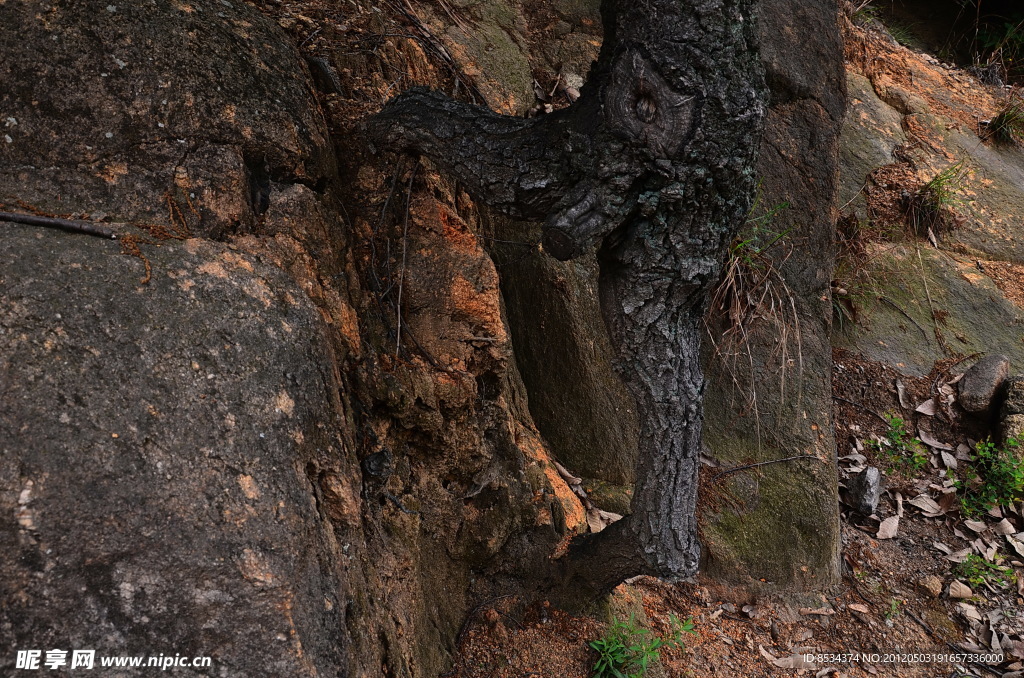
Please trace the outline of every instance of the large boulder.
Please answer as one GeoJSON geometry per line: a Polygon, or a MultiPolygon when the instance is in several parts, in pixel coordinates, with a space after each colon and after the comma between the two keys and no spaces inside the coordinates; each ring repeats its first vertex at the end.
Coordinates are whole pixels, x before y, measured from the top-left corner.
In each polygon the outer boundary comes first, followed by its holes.
{"type": "MultiPolygon", "coordinates": [[[[89,215],[115,220],[121,243],[0,222],[0,511],[0,645],[22,649],[95,649],[99,655],[209,655],[216,676],[435,676],[447,668],[459,627],[475,600],[501,595],[550,565],[547,558],[567,529],[586,524],[580,503],[558,475],[529,417],[506,335],[494,266],[472,234],[471,206],[437,175],[423,170],[397,218],[381,222],[392,170],[350,138],[331,138],[303,59],[277,23],[245,1],[194,0],[171,3],[0,3],[0,202],[10,209],[89,215]],[[396,333],[393,296],[361,283],[400,269],[403,315],[396,333]],[[339,180],[333,141],[343,145],[346,182],[339,180]],[[409,246],[400,266],[394,257],[400,242],[409,246]],[[378,247],[390,260],[363,256],[378,247]]],[[[0,656],[0,674],[14,671],[15,655],[0,656]]]]}
{"type": "MultiPolygon", "coordinates": [[[[0,244],[0,556],[0,644],[10,649],[93,649],[99,656],[176,654],[211,657],[216,676],[337,675],[347,665],[345,561],[324,557],[337,549],[334,532],[315,496],[320,470],[339,467],[350,453],[337,433],[343,413],[320,314],[294,282],[279,269],[221,244],[192,240],[147,251],[153,278],[142,286],[143,261],[122,255],[115,242],[6,224],[0,244]]],[[[359,523],[359,488],[339,480],[347,524],[359,523]]],[[[13,671],[14,651],[0,656],[0,673],[13,671]]],[[[209,675],[200,669],[177,675],[209,675]]]]}
{"type": "MultiPolygon", "coordinates": [[[[726,475],[708,492],[739,499],[714,502],[705,513],[704,533],[708,544],[708,572],[724,579],[737,579],[757,588],[762,580],[787,593],[821,590],[839,581],[838,485],[831,404],[831,309],[829,283],[832,278],[835,212],[838,189],[838,138],[845,114],[846,95],[836,3],[827,1],[767,0],[761,10],[762,53],[772,97],[757,172],[762,179],[760,207],[768,211],[788,203],[766,227],[786,235],[767,255],[775,257],[785,288],[776,279],[778,301],[790,308],[772,319],[772,312],[759,312],[763,319],[747,328],[746,342],[729,346],[719,355],[708,349],[708,385],[705,410],[708,451],[726,466],[801,456],[805,457],[726,475]]],[[[720,316],[708,330],[718,343],[730,325],[720,316]]]]}

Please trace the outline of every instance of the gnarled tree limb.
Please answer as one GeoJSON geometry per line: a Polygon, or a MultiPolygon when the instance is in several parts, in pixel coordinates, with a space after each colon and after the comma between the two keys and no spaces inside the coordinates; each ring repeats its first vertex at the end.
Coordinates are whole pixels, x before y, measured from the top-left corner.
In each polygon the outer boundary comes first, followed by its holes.
{"type": "Polygon", "coordinates": [[[698,326],[730,241],[749,211],[754,190],[753,170],[766,106],[766,93],[752,18],[753,0],[603,0],[605,42],[579,98],[569,109],[531,120],[508,117],[417,89],[399,96],[370,122],[371,136],[390,147],[424,154],[462,183],[478,199],[517,219],[544,220],[544,249],[558,259],[569,259],[599,246],[601,306],[617,353],[617,366],[635,398],[641,418],[640,455],[631,515],[600,533],[578,539],[564,563],[564,576],[575,586],[600,594],[633,574],[652,574],[675,580],[695,573],[700,555],[694,514],[701,433],[703,388],[698,326]]]}

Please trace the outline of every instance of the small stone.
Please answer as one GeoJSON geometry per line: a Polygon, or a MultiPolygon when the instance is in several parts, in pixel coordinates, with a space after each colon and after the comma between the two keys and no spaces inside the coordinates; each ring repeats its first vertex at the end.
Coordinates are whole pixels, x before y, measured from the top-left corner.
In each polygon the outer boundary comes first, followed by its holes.
{"type": "Polygon", "coordinates": [[[959,401],[964,410],[975,413],[982,413],[988,411],[992,405],[1009,374],[1010,363],[1006,356],[996,354],[987,356],[980,360],[965,373],[959,384],[959,401]]]}
{"type": "Polygon", "coordinates": [[[849,503],[854,510],[862,515],[869,516],[875,512],[880,498],[881,488],[881,478],[879,470],[875,467],[867,467],[851,480],[847,484],[848,497],[849,503]]]}
{"type": "Polygon", "coordinates": [[[922,578],[917,582],[919,589],[934,598],[937,598],[941,595],[943,586],[942,581],[940,578],[934,575],[930,575],[922,578]]]}

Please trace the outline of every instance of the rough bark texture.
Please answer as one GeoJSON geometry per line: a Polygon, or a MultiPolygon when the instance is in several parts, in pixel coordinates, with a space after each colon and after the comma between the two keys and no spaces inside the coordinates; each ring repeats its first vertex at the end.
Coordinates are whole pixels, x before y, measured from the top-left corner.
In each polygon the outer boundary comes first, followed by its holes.
{"type": "MultiPolygon", "coordinates": [[[[752,171],[765,105],[750,2],[652,2],[639,6],[608,0],[601,6],[606,41],[578,102],[570,109],[534,120],[510,119],[424,91],[409,92],[387,107],[372,123],[372,133],[385,144],[426,154],[466,185],[478,198],[515,218],[545,219],[543,249],[559,259],[572,259],[600,244],[602,308],[618,358],[618,366],[641,411],[639,460],[632,514],[624,526],[597,540],[634,542],[637,551],[631,569],[672,578],[693,574],[700,558],[694,513],[703,385],[699,357],[699,324],[710,288],[718,278],[725,247],[749,210],[754,182],[752,171]]],[[[605,589],[624,572],[606,579],[594,568],[596,589],[605,589]]]]}
{"type": "MultiPolygon", "coordinates": [[[[805,454],[819,457],[761,467],[725,476],[711,488],[742,501],[705,501],[701,507],[701,534],[708,574],[753,588],[783,593],[820,591],[838,578],[838,522],[831,417],[829,296],[836,200],[837,139],[846,100],[842,79],[842,52],[835,0],[762,0],[760,7],[761,54],[772,93],[757,170],[761,186],[761,206],[766,210],[787,201],[790,205],[769,226],[779,231],[794,228],[779,246],[768,252],[793,295],[799,322],[799,340],[791,312],[781,324],[765,318],[756,321],[740,356],[718,355],[705,334],[705,452],[727,466],[805,454]],[[756,394],[757,409],[750,407],[750,394],[756,394]]],[[[636,456],[621,437],[631,429],[632,398],[615,388],[599,350],[607,341],[597,312],[579,301],[595,286],[592,259],[586,256],[563,264],[541,254],[525,255],[520,245],[495,245],[518,363],[529,391],[531,413],[559,459],[578,475],[624,484],[621,463],[636,456]],[[542,347],[556,346],[558,361],[542,347]]],[[[621,512],[623,488],[590,481],[587,486],[598,488],[597,505],[621,512]]],[[[540,234],[516,235],[525,225],[495,216],[496,236],[504,240],[538,240],[540,234]]],[[[708,321],[715,342],[730,325],[719,316],[708,321]]],[[[864,342],[864,351],[879,351],[879,341],[864,342]]],[[[850,181],[854,192],[863,184],[863,173],[850,181]]],[[[880,341],[897,324],[874,333],[880,341]]],[[[920,338],[916,330],[900,347],[920,338]]],[[[597,24],[596,1],[589,16],[597,24]]]]}

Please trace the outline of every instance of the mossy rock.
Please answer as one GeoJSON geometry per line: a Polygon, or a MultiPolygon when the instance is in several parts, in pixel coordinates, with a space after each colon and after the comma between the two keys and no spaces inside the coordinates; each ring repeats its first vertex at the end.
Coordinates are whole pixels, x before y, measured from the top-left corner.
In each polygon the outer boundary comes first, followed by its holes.
{"type": "Polygon", "coordinates": [[[1010,359],[1011,365],[1024,366],[1024,311],[1008,300],[974,260],[958,261],[936,250],[908,242],[904,247],[891,249],[888,256],[876,259],[871,276],[886,283],[878,289],[879,297],[863,308],[857,325],[849,332],[833,336],[835,345],[858,353],[869,359],[886,363],[906,374],[920,377],[929,373],[936,361],[952,356],[979,353],[1002,353],[1010,359]]]}
{"type": "Polygon", "coordinates": [[[633,493],[631,485],[624,485],[611,483],[598,479],[585,478],[583,484],[589,498],[595,506],[603,510],[624,515],[629,513],[633,493]]]}

